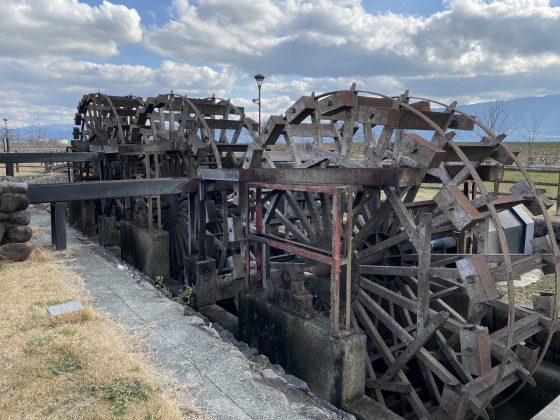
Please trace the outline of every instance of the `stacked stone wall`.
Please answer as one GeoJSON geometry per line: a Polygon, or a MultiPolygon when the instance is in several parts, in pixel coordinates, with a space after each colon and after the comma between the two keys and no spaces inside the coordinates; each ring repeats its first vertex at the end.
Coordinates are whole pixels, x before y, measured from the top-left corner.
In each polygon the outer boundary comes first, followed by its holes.
{"type": "Polygon", "coordinates": [[[32,236],[32,230],[29,225],[30,221],[30,214],[28,210],[29,202],[27,195],[28,184],[21,182],[16,182],[11,178],[0,178],[0,260],[25,261],[32,251],[32,247],[29,242],[32,236]]]}

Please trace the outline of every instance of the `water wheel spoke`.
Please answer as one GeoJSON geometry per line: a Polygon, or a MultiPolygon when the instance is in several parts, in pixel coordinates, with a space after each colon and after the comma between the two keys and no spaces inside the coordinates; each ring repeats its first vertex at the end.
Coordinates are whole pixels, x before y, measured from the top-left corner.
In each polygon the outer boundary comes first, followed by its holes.
{"type": "MultiPolygon", "coordinates": [[[[353,305],[356,318],[364,328],[366,332],[376,347],[382,355],[387,366],[389,366],[395,362],[395,358],[385,343],[377,328],[373,324],[370,318],[362,305],[359,301],[354,301],[353,305]]],[[[425,407],[420,398],[414,389],[410,389],[410,393],[405,394],[406,398],[412,407],[415,413],[420,417],[430,417],[425,407]]],[[[403,371],[399,371],[397,375],[400,382],[410,385],[410,382],[403,371]]],[[[371,382],[368,385],[375,387],[371,382]]]]}

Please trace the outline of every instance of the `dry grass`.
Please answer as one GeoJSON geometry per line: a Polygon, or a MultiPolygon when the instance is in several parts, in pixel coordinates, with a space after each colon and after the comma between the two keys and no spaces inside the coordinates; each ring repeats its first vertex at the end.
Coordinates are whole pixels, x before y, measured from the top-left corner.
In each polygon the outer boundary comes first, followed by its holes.
{"type": "MultiPolygon", "coordinates": [[[[40,163],[20,163],[18,172],[14,164],[14,174],[17,176],[31,175],[35,175],[46,174],[45,166],[40,163]]],[[[0,167],[0,176],[4,176],[6,173],[5,166],[3,163],[0,167]]]]}
{"type": "Polygon", "coordinates": [[[541,279],[535,282],[524,287],[515,287],[515,297],[516,303],[521,303],[532,307],[532,296],[537,293],[543,292],[550,293],[554,293],[555,283],[555,274],[550,274],[545,276],[541,279]]]}
{"type": "Polygon", "coordinates": [[[178,402],[172,394],[178,386],[168,378],[156,373],[152,361],[142,352],[140,339],[129,335],[123,327],[92,309],[80,278],[66,268],[62,258],[48,248],[36,248],[28,261],[21,263],[1,263],[0,268],[0,419],[45,418],[91,418],[96,419],[113,418],[162,419],[199,418],[207,417],[197,409],[191,401],[178,402]],[[86,305],[86,309],[76,314],[54,321],[50,320],[46,310],[47,306],[77,299],[86,305]]]}

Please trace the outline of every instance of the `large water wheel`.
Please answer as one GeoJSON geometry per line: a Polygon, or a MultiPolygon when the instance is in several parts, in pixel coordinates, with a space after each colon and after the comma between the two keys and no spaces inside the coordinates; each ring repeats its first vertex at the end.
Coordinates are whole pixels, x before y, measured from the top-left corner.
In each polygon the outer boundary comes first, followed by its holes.
{"type": "MultiPolygon", "coordinates": [[[[100,152],[104,153],[102,161],[84,162],[74,162],[71,168],[72,180],[77,182],[99,180],[122,179],[122,168],[117,154],[119,145],[137,142],[139,133],[136,123],[137,110],[143,105],[143,99],[133,96],[112,96],[104,94],[98,92],[84,95],[80,101],[75,115],[72,145],[72,152],[100,152]]],[[[124,208],[120,201],[110,200],[94,200],[96,201],[72,202],[70,209],[70,221],[87,234],[95,233],[97,217],[101,215],[106,215],[116,212],[120,219],[123,215],[124,208]]]]}
{"type": "MultiPolygon", "coordinates": [[[[128,176],[139,176],[148,178],[171,177],[195,177],[201,169],[222,168],[237,168],[241,166],[249,143],[255,141],[256,123],[245,117],[243,108],[236,107],[228,100],[214,98],[195,99],[170,93],[148,98],[137,116],[141,142],[139,146],[131,147],[126,157],[121,153],[126,168],[133,168],[128,176]]],[[[218,274],[232,276],[234,259],[239,259],[239,244],[229,240],[234,218],[238,221],[239,211],[232,200],[233,190],[230,186],[210,187],[198,193],[204,195],[205,214],[201,215],[194,194],[161,197],[161,203],[156,203],[155,209],[161,208],[159,220],[162,227],[169,232],[170,244],[170,262],[172,277],[182,280],[184,257],[198,253],[215,259],[218,274]],[[198,226],[205,224],[204,240],[200,240],[198,226]]],[[[242,277],[242,273],[237,270],[236,277],[242,277]]]]}
{"type": "MultiPolygon", "coordinates": [[[[514,282],[524,272],[539,266],[556,273],[556,288],[558,292],[557,244],[549,240],[540,245],[547,255],[526,255],[521,251],[510,251],[499,214],[523,203],[534,215],[543,215],[549,227],[550,237],[554,238],[547,214],[548,202],[535,187],[515,156],[503,142],[505,136],[492,133],[473,118],[460,112],[455,106],[420,98],[414,99],[405,94],[393,97],[353,89],[300,98],[283,116],[271,116],[258,143],[251,147],[246,166],[269,168],[416,168],[416,182],[379,188],[366,186],[349,192],[337,202],[350,203],[340,214],[343,231],[350,232],[352,269],[348,275],[343,271],[341,277],[350,279],[351,308],[338,308],[341,314],[349,313],[348,325],[367,334],[369,356],[366,367],[366,393],[402,416],[424,418],[436,415],[441,418],[489,417],[489,409],[515,385],[532,381],[531,376],[547,349],[557,318],[557,304],[547,316],[515,307],[514,282]],[[504,165],[516,165],[526,178],[512,187],[511,194],[501,195],[491,189],[492,181],[502,177],[504,165]],[[485,133],[478,141],[459,143],[453,142],[454,130],[472,130],[476,125],[485,133]],[[547,332],[547,340],[541,349],[531,339],[541,331],[547,332]],[[504,310],[509,317],[506,325],[497,323],[493,312],[504,310]],[[498,240],[497,251],[487,240],[489,230],[495,230],[498,240]],[[496,284],[504,281],[507,292],[503,297],[496,284]]],[[[313,249],[331,250],[332,196],[310,192],[263,191],[265,229],[268,234],[313,249]]],[[[315,309],[326,314],[330,313],[328,277],[332,267],[287,254],[271,256],[269,272],[290,262],[306,273],[306,288],[313,296],[315,309]]],[[[360,187],[360,178],[351,182],[360,187]]]]}
{"type": "MultiPolygon", "coordinates": [[[[98,92],[84,95],[78,105],[74,120],[75,126],[73,132],[72,151],[101,151],[116,154],[118,145],[137,142],[139,132],[136,123],[136,113],[143,103],[141,98],[133,96],[112,96],[104,94],[98,92]]],[[[74,165],[73,176],[76,181],[95,179],[118,179],[120,175],[118,165],[108,165],[103,169],[96,163],[88,162],[74,165]]]]}

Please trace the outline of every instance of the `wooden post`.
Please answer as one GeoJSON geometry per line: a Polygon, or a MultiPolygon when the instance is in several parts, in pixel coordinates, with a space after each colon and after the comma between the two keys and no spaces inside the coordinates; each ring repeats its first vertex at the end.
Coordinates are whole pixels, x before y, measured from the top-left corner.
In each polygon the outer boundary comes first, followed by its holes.
{"type": "Polygon", "coordinates": [[[487,327],[475,325],[468,325],[460,330],[460,340],[462,360],[462,365],[466,371],[473,375],[481,376],[487,374],[492,369],[491,362],[491,343],[487,327]]]}
{"type": "Polygon", "coordinates": [[[421,213],[418,229],[419,244],[418,255],[419,260],[418,265],[418,293],[417,300],[418,304],[417,315],[417,331],[419,332],[427,325],[429,313],[430,287],[431,243],[431,237],[432,217],[431,213],[421,213]]]}
{"type": "Polygon", "coordinates": [[[332,259],[331,272],[330,289],[331,295],[330,299],[331,305],[331,311],[330,315],[331,323],[331,334],[336,336],[339,335],[340,328],[339,321],[339,313],[340,309],[339,304],[340,282],[341,231],[340,202],[340,192],[337,188],[333,194],[332,207],[332,232],[331,247],[332,259]]]}
{"type": "Polygon", "coordinates": [[[560,215],[560,170],[558,173],[557,193],[556,214],[555,212],[556,216],[560,215]]]}

